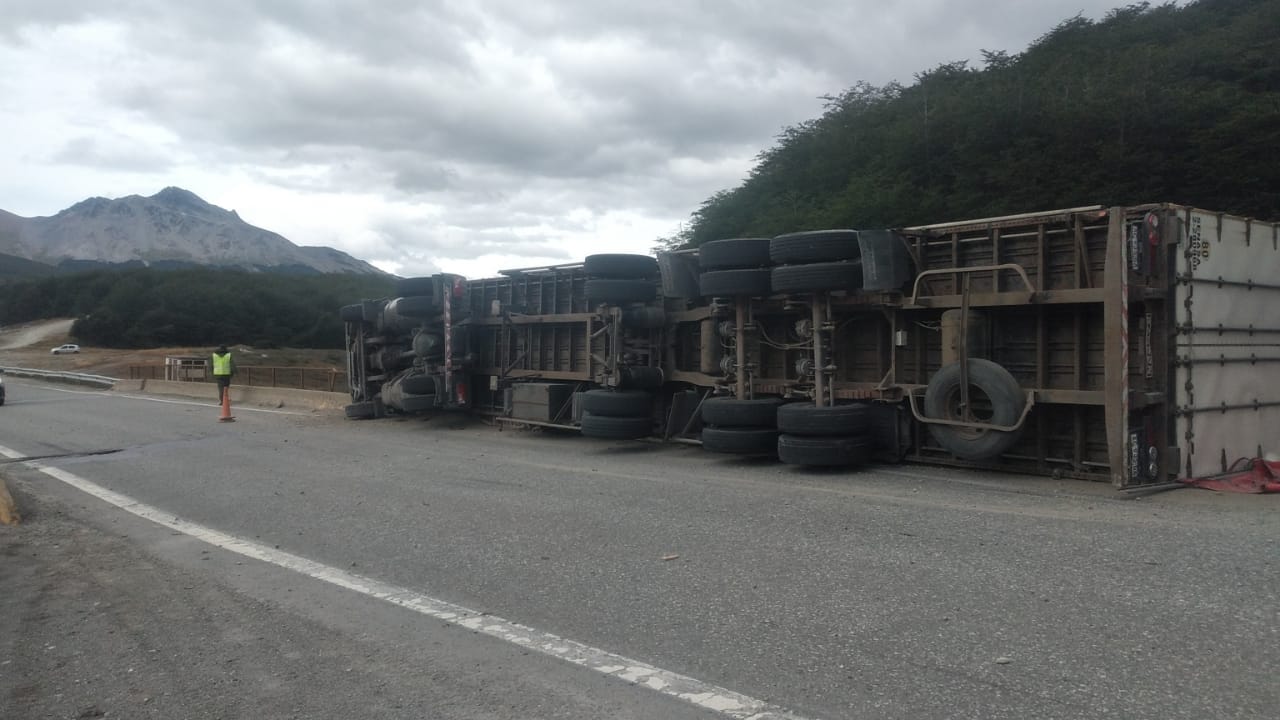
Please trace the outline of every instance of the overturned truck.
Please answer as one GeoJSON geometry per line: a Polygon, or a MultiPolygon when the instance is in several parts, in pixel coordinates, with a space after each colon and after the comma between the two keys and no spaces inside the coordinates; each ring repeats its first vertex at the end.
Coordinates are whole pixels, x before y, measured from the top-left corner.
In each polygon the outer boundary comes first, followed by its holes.
{"type": "Polygon", "coordinates": [[[476,280],[446,274],[398,281],[395,298],[363,301],[340,309],[345,322],[352,418],[452,409],[487,414],[504,422],[575,429],[591,437],[699,442],[710,452],[774,456],[790,464],[822,466],[905,461],[987,468],[1110,481],[1120,488],[1153,487],[1182,478],[1224,473],[1240,460],[1279,451],[1274,429],[1280,421],[1280,231],[1276,225],[1166,203],[1129,207],[1088,207],[890,230],[827,230],[710,242],[695,250],[642,255],[594,255],[577,264],[506,271],[499,277],[476,280]]]}

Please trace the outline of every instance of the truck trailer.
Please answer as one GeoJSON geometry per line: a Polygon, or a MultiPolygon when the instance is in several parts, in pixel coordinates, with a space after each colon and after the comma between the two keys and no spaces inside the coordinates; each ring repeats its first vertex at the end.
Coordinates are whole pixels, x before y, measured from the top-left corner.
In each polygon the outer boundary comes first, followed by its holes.
{"type": "Polygon", "coordinates": [[[1244,461],[1280,451],[1280,225],[1171,204],[1092,206],[894,229],[805,231],[768,238],[732,238],[650,256],[601,254],[579,263],[504,271],[498,277],[475,280],[448,274],[398,280],[394,296],[343,306],[352,419],[453,410],[488,415],[498,422],[564,428],[592,437],[698,443],[713,453],[772,456],[796,465],[857,467],[868,463],[919,462],[1108,481],[1120,488],[1150,488],[1228,472],[1244,461]]]}

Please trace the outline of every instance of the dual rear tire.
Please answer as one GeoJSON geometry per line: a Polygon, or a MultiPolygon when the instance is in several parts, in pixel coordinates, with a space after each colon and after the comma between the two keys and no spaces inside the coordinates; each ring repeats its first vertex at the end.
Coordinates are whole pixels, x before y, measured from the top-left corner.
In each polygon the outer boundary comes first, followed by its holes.
{"type": "Polygon", "coordinates": [[[777,452],[777,414],[784,401],[779,398],[739,399],[728,397],[706,399],[702,405],[701,417],[705,425],[701,434],[703,449],[711,452],[740,455],[771,456],[777,452]]]}
{"type": "Polygon", "coordinates": [[[778,425],[781,432],[778,442],[779,459],[785,463],[803,466],[822,467],[861,465],[868,463],[875,448],[873,437],[874,410],[871,405],[860,403],[819,407],[810,403],[796,403],[783,406],[778,412],[778,425]]]}
{"type": "Polygon", "coordinates": [[[637,390],[612,390],[598,389],[585,392],[582,397],[582,417],[580,423],[580,431],[583,436],[604,439],[616,440],[639,439],[649,436],[653,429],[652,409],[653,405],[653,394],[637,390]]]}

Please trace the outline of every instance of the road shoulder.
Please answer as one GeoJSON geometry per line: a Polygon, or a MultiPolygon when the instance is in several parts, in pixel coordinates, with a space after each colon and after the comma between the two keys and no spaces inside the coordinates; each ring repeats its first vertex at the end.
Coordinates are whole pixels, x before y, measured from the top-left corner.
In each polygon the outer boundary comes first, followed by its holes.
{"type": "Polygon", "coordinates": [[[23,525],[0,528],[0,717],[261,718],[326,717],[422,718],[603,717],[706,717],[685,707],[619,683],[393,608],[242,558],[83,499],[66,489],[11,478],[10,486],[24,515],[23,525]]]}

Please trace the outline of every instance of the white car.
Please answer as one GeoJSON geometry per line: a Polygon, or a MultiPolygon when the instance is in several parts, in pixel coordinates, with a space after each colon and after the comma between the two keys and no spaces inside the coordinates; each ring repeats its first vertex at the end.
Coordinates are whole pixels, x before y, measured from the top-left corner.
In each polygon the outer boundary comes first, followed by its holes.
{"type": "Polygon", "coordinates": [[[76,344],[64,344],[51,349],[51,354],[58,355],[58,354],[79,353],[80,351],[80,346],[76,344]]]}

